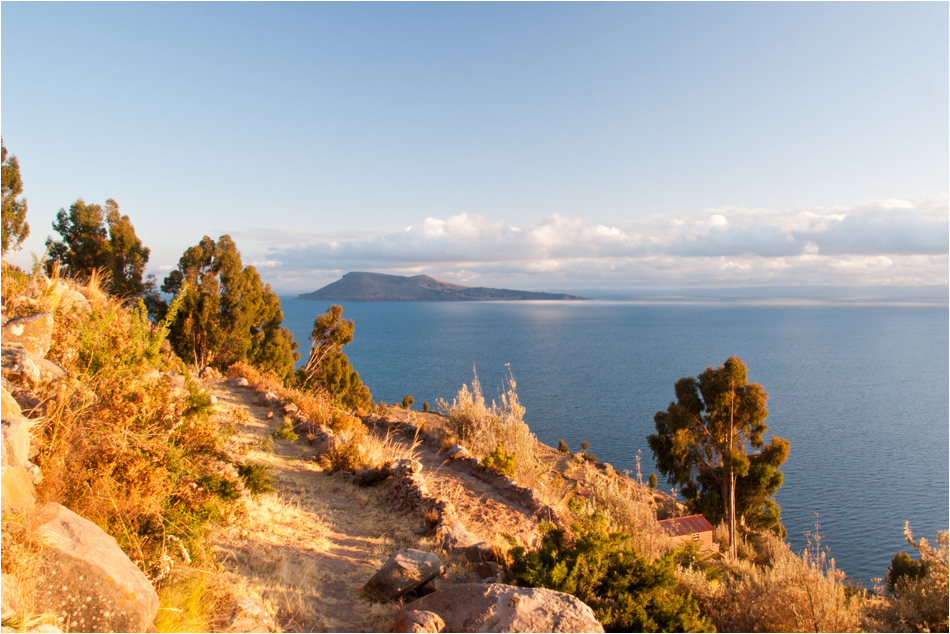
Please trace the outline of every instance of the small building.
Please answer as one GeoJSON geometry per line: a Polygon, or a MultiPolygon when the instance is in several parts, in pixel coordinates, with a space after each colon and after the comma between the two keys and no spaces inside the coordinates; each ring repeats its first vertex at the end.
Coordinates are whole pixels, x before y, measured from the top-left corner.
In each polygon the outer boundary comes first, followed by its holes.
{"type": "Polygon", "coordinates": [[[663,520],[658,522],[658,527],[660,531],[676,541],[696,543],[701,551],[718,551],[718,547],[713,539],[714,526],[702,515],[697,514],[685,517],[663,520]]]}

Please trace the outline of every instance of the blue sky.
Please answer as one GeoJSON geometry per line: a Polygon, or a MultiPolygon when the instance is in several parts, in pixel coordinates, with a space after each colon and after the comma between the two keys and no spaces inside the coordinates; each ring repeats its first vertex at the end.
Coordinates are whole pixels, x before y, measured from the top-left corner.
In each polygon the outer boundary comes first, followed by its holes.
{"type": "Polygon", "coordinates": [[[459,283],[550,290],[763,286],[913,286],[948,283],[949,108],[947,3],[353,3],[3,3],[0,7],[0,110],[5,147],[20,159],[32,233],[17,261],[41,251],[56,212],[81,197],[89,203],[114,198],[152,252],[150,267],[161,279],[203,235],[231,234],[248,262],[278,289],[312,291],[351,270],[428,274],[459,283]]]}

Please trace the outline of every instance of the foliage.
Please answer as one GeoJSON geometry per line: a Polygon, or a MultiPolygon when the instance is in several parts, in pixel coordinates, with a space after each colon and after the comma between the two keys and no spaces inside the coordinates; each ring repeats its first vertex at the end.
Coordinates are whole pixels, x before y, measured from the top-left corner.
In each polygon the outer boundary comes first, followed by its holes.
{"type": "Polygon", "coordinates": [[[557,449],[560,453],[565,454],[570,454],[570,449],[564,439],[560,439],[557,449]]]}
{"type": "Polygon", "coordinates": [[[423,401],[422,411],[426,413],[430,411],[430,405],[427,401],[423,401]]]}
{"type": "Polygon", "coordinates": [[[2,167],[0,171],[2,178],[2,254],[6,254],[9,249],[19,249],[24,239],[29,236],[30,228],[26,221],[27,207],[27,202],[25,198],[17,199],[23,191],[23,185],[16,156],[7,157],[8,152],[0,140],[0,152],[2,152],[2,167]]]}
{"type": "Polygon", "coordinates": [[[500,445],[506,452],[518,455],[515,470],[518,482],[528,485],[537,481],[542,468],[536,454],[537,439],[523,420],[525,410],[518,399],[515,379],[509,375],[500,403],[493,402],[487,406],[476,373],[470,389],[464,384],[451,404],[439,399],[438,406],[447,417],[446,429],[475,455],[482,457],[489,455],[500,445]]]}
{"type": "Polygon", "coordinates": [[[747,382],[746,366],[734,355],[717,369],[708,368],[696,378],[681,378],[675,385],[676,401],[654,416],[657,433],[647,437],[659,469],[671,484],[681,486],[683,495],[697,512],[710,513],[713,521],[722,517],[729,527],[730,543],[734,548],[736,522],[743,516],[750,525],[785,534],[779,523],[780,511],[772,497],[781,484],[782,478],[778,468],[787,459],[789,442],[773,435],[768,446],[764,445],[767,394],[760,385],[747,382]],[[747,446],[761,451],[747,455],[747,446]]]}
{"type": "Polygon", "coordinates": [[[295,432],[293,423],[290,418],[285,417],[283,425],[274,432],[273,433],[273,437],[278,440],[294,443],[298,438],[298,434],[295,432]]]}
{"type": "Polygon", "coordinates": [[[252,495],[258,495],[272,491],[274,479],[271,475],[272,469],[269,465],[248,462],[238,467],[238,472],[246,487],[252,495]]]}
{"type": "Polygon", "coordinates": [[[414,402],[414,398],[410,395],[406,395],[402,401],[401,405],[402,405],[403,409],[410,409],[414,402]]]}
{"type": "Polygon", "coordinates": [[[108,290],[111,295],[124,298],[148,296],[150,302],[157,302],[154,291],[154,281],[150,279],[143,281],[143,275],[151,252],[136,235],[128,215],[119,215],[119,206],[112,198],[108,199],[104,207],[94,204],[87,205],[80,197],[71,205],[68,213],[61,208],[52,227],[63,238],[58,242],[49,237],[46,243],[49,250],[49,266],[58,263],[74,276],[87,280],[94,271],[104,271],[109,275],[108,290]]]}
{"type": "Polygon", "coordinates": [[[649,480],[649,487],[652,489],[656,489],[658,485],[658,482],[657,477],[655,473],[651,473],[649,480]]]}
{"type": "Polygon", "coordinates": [[[351,366],[347,357],[342,351],[342,347],[350,343],[353,339],[354,321],[342,319],[342,306],[332,305],[327,312],[316,317],[311,337],[311,348],[307,365],[298,372],[298,380],[302,386],[310,390],[321,391],[329,396],[331,400],[349,409],[359,411],[368,408],[371,402],[370,390],[360,381],[359,375],[351,366]]]}
{"type": "Polygon", "coordinates": [[[910,545],[918,551],[920,559],[916,561],[905,555],[906,560],[899,555],[895,557],[887,581],[889,593],[871,612],[869,626],[877,631],[898,632],[933,632],[950,630],[950,596],[948,592],[948,531],[943,531],[938,534],[935,541],[936,547],[930,545],[926,539],[914,540],[909,525],[905,523],[905,537],[910,545]]]}
{"type": "Polygon", "coordinates": [[[507,569],[508,577],[520,586],[543,587],[571,594],[590,606],[607,631],[639,631],[643,632],[674,631],[713,632],[710,622],[700,615],[696,601],[690,595],[678,592],[673,555],[668,554],[652,562],[640,555],[630,546],[628,536],[622,533],[608,533],[597,520],[575,527],[576,539],[570,544],[564,531],[547,525],[538,550],[527,551],[519,544],[510,550],[511,562],[507,569]]]}
{"type": "Polygon", "coordinates": [[[216,242],[205,236],[199,244],[186,250],[179,261],[178,267],[166,277],[161,288],[163,292],[183,295],[181,309],[170,331],[170,340],[178,356],[192,361],[197,368],[212,365],[222,369],[242,360],[272,370],[285,381],[293,376],[294,365],[299,356],[292,334],[281,326],[283,318],[279,299],[268,284],[264,284],[253,266],[244,267],[235,244],[228,235],[224,235],[216,242]]]}
{"type": "Polygon", "coordinates": [[[46,401],[46,416],[33,433],[38,452],[36,461],[45,475],[38,492],[44,500],[58,501],[94,522],[118,539],[120,546],[155,580],[167,575],[169,556],[180,553],[203,556],[202,540],[209,523],[229,515],[237,484],[221,474],[221,465],[227,462],[223,449],[227,437],[209,417],[209,397],[187,376],[185,389],[173,388],[155,367],[173,362],[157,356],[162,328],[152,327],[141,309],[130,311],[115,301],[103,300],[90,316],[65,311],[57,312],[49,358],[65,369],[72,380],[49,384],[39,396],[46,401]]]}
{"type": "Polygon", "coordinates": [[[510,477],[515,477],[516,454],[506,452],[502,446],[498,445],[494,451],[482,459],[481,464],[488,468],[493,469],[510,477]]]}

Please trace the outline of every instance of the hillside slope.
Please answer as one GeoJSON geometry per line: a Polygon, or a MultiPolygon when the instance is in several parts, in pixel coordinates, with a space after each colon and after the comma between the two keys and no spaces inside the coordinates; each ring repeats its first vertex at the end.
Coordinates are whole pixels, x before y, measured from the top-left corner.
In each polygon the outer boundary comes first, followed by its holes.
{"type": "Polygon", "coordinates": [[[321,301],[507,301],[530,300],[580,300],[585,298],[565,294],[476,287],[468,287],[443,281],[424,275],[419,275],[410,277],[364,272],[352,272],[344,275],[341,279],[313,292],[300,295],[295,299],[321,301]]]}

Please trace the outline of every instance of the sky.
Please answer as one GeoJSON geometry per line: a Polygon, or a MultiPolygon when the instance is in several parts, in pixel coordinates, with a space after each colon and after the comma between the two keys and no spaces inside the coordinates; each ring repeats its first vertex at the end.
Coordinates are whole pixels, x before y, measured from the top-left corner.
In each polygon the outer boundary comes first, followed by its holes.
{"type": "Polygon", "coordinates": [[[114,198],[151,251],[149,269],[161,280],[202,237],[229,234],[266,281],[281,292],[312,291],[351,271],[431,275],[454,283],[549,291],[815,287],[912,288],[948,284],[950,160],[950,5],[944,2],[748,3],[25,3],[5,1],[0,6],[0,129],[5,147],[19,159],[31,231],[22,251],[7,257],[24,267],[43,250],[57,212],[80,198],[91,204],[114,198]]]}

